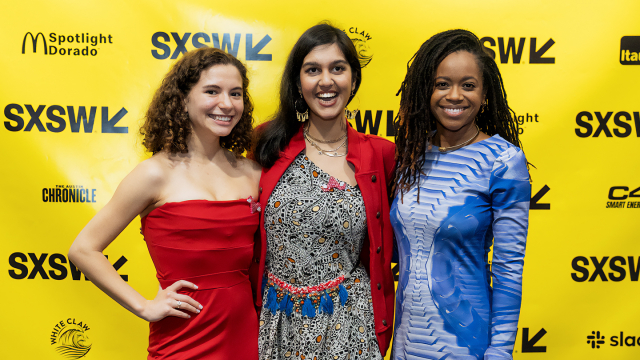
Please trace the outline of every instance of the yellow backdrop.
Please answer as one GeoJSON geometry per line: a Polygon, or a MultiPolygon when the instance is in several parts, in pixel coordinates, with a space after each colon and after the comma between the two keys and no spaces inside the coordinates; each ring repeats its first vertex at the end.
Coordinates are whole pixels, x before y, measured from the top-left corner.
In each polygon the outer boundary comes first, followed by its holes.
{"type": "MultiPolygon", "coordinates": [[[[637,240],[640,193],[639,161],[640,107],[638,100],[640,37],[640,2],[632,0],[602,2],[545,0],[530,2],[461,0],[456,2],[414,1],[321,2],[279,1],[214,2],[201,0],[109,1],[4,1],[0,6],[0,105],[3,109],[0,148],[7,163],[0,178],[2,226],[1,257],[6,263],[0,281],[3,297],[1,338],[3,359],[58,359],[81,356],[87,349],[62,348],[61,334],[70,329],[92,346],[84,359],[140,359],[146,356],[148,325],[105,296],[69,262],[66,253],[77,233],[110,198],[121,179],[145,156],[137,133],[145,110],[163,75],[183,51],[206,45],[222,47],[245,61],[249,69],[257,123],[264,122],[275,109],[278,83],[288,51],[304,30],[324,19],[345,30],[370,60],[363,71],[363,84],[353,104],[359,106],[362,116],[352,123],[360,130],[392,138],[391,120],[397,113],[399,98],[395,96],[406,70],[406,63],[425,40],[439,31],[461,27],[475,32],[494,53],[505,81],[509,103],[520,119],[524,150],[533,168],[533,199],[525,269],[523,303],[514,359],[636,359],[640,357],[639,286],[640,246],[637,240]]],[[[105,252],[124,279],[150,299],[157,289],[156,274],[135,220],[105,252]]]]}

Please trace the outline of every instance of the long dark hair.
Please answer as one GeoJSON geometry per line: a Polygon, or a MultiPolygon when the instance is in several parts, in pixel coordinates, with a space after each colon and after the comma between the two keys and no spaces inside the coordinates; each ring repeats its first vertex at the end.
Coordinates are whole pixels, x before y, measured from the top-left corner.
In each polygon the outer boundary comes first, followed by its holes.
{"type": "Polygon", "coordinates": [[[482,74],[483,88],[486,93],[487,107],[476,116],[476,123],[481,131],[490,136],[498,134],[507,141],[520,148],[522,147],[518,134],[518,125],[515,119],[515,113],[509,108],[501,75],[493,58],[486,52],[476,35],[466,30],[449,30],[435,35],[426,41],[408,63],[407,73],[399,91],[401,95],[400,109],[398,117],[398,130],[395,137],[397,170],[395,175],[394,188],[402,195],[418,182],[425,159],[428,133],[436,129],[436,118],[430,111],[430,100],[434,90],[436,72],[439,65],[449,54],[460,51],[466,51],[474,55],[482,74]]]}
{"type": "Polygon", "coordinates": [[[139,131],[143,136],[143,144],[148,151],[155,154],[165,149],[172,153],[188,153],[187,140],[191,132],[191,122],[189,116],[184,109],[185,100],[193,87],[199,80],[202,72],[212,66],[219,65],[232,65],[237,68],[242,78],[244,111],[241,118],[229,135],[220,138],[220,146],[231,151],[238,157],[250,147],[252,137],[253,121],[253,105],[248,91],[249,81],[246,68],[240,61],[233,56],[221,50],[214,48],[203,48],[187,52],[182,58],[175,63],[154,95],[145,117],[145,122],[139,131]]]}
{"type": "Polygon", "coordinates": [[[298,122],[296,117],[295,102],[299,97],[300,73],[304,59],[317,46],[335,44],[340,48],[351,68],[352,74],[352,79],[355,84],[355,89],[349,99],[350,102],[360,86],[361,80],[361,68],[357,52],[351,40],[343,31],[327,23],[321,23],[306,30],[298,40],[291,51],[285,66],[280,87],[280,100],[277,112],[259,133],[254,152],[255,159],[262,167],[269,168],[278,160],[281,151],[287,146],[291,139],[299,130],[302,123],[298,122]]]}

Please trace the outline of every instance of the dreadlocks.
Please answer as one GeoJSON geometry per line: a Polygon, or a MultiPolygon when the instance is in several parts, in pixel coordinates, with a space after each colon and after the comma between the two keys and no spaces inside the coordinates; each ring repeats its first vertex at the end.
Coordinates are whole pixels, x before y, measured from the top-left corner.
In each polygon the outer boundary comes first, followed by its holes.
{"type": "MultiPolygon", "coordinates": [[[[501,75],[495,62],[474,34],[466,30],[449,30],[435,35],[425,42],[407,64],[407,74],[397,94],[401,93],[400,110],[398,116],[398,130],[395,137],[397,170],[395,175],[393,192],[399,191],[401,196],[417,183],[421,175],[424,163],[428,136],[436,127],[436,118],[430,110],[430,101],[435,85],[435,74],[440,63],[450,54],[459,51],[467,51],[476,57],[482,76],[483,88],[486,92],[487,108],[477,114],[476,123],[481,131],[490,136],[498,134],[505,140],[518,147],[522,147],[518,135],[518,125],[515,119],[515,114],[508,106],[501,75]]],[[[419,187],[417,197],[419,202],[419,187]]]]}

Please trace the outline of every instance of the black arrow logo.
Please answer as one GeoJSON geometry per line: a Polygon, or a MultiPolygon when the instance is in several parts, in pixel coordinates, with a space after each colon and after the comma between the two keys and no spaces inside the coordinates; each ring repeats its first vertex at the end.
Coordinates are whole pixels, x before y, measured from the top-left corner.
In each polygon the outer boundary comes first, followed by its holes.
{"type": "Polygon", "coordinates": [[[272,54],[260,54],[260,52],[272,39],[268,34],[263,37],[254,47],[253,44],[253,34],[246,34],[246,61],[272,61],[272,54]]]}
{"type": "Polygon", "coordinates": [[[530,40],[530,64],[555,64],[555,57],[542,57],[549,49],[553,45],[555,44],[554,40],[550,38],[540,49],[536,50],[536,43],[537,39],[533,37],[530,40]]]}
{"type": "Polygon", "coordinates": [[[550,189],[546,184],[531,198],[530,203],[530,209],[533,210],[550,210],[550,204],[548,203],[538,203],[538,202],[550,189]]]}
{"type": "Polygon", "coordinates": [[[529,352],[546,352],[546,346],[534,346],[547,332],[543,327],[532,337],[534,338],[529,339],[529,328],[523,328],[522,353],[529,352]]]}

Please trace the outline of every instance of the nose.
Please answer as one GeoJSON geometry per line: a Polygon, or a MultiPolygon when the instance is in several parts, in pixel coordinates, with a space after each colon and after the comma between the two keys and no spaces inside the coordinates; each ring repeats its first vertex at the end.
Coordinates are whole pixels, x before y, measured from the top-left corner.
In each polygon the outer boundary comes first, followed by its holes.
{"type": "Polygon", "coordinates": [[[460,87],[456,85],[455,85],[453,86],[452,86],[450,91],[447,94],[446,99],[452,101],[461,101],[463,100],[463,96],[460,87]]]}
{"type": "Polygon", "coordinates": [[[228,93],[223,93],[221,96],[220,101],[218,105],[219,108],[224,109],[230,109],[232,106],[232,104],[230,96],[228,93]]]}
{"type": "Polygon", "coordinates": [[[319,85],[322,87],[329,87],[333,85],[333,80],[329,71],[323,71],[320,77],[319,81],[319,85]]]}

